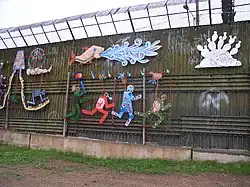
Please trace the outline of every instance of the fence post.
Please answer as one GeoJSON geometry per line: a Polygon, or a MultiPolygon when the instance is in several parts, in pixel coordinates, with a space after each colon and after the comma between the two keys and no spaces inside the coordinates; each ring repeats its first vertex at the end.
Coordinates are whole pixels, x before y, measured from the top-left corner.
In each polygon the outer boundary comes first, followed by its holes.
{"type": "Polygon", "coordinates": [[[10,93],[7,97],[6,110],[5,123],[5,130],[9,129],[8,128],[9,118],[9,101],[10,93]]]}
{"type": "MultiPolygon", "coordinates": [[[[143,114],[147,113],[146,112],[145,107],[146,97],[146,93],[145,78],[145,68],[143,68],[143,114]]],[[[143,145],[145,145],[145,116],[143,116],[143,145]]]]}
{"type": "Polygon", "coordinates": [[[65,98],[64,111],[64,118],[63,133],[63,137],[67,136],[66,135],[67,129],[67,122],[65,116],[66,118],[67,112],[68,103],[69,89],[70,77],[71,73],[69,72],[68,71],[67,82],[66,94],[65,98]]]}

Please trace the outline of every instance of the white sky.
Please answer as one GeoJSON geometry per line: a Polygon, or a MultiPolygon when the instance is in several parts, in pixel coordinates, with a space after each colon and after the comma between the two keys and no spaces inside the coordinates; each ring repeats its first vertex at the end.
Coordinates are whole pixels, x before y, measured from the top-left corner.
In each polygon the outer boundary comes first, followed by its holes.
{"type": "MultiPolygon", "coordinates": [[[[97,0],[93,1],[75,0],[0,0],[0,29],[25,25],[51,20],[60,19],[67,17],[115,8],[162,1],[160,0],[97,0]]],[[[86,28],[76,28],[82,25],[80,20],[70,21],[69,24],[72,30],[75,39],[104,35],[111,35],[116,34],[115,28],[118,33],[128,33],[132,32],[130,21],[117,21],[115,20],[128,19],[128,13],[123,14],[117,14],[113,15],[114,23],[110,23],[104,24],[104,22],[109,22],[111,18],[109,17],[96,17],[100,25],[100,30],[97,25],[93,26],[88,26],[86,25],[97,24],[94,18],[83,19],[86,28]]],[[[44,26],[44,29],[47,34],[47,40],[41,27],[35,28],[31,28],[36,38],[32,35],[30,30],[21,30],[28,45],[33,45],[57,42],[69,40],[73,40],[67,26],[65,23],[55,25],[57,29],[67,29],[65,30],[58,31],[59,35],[56,33],[53,26],[44,26]]],[[[169,28],[168,17],[162,15],[166,14],[166,7],[150,9],[149,10],[150,19],[141,17],[147,17],[148,15],[146,10],[131,12],[131,16],[133,20],[133,25],[136,32],[147,30],[151,30],[150,21],[154,30],[169,28]]],[[[8,33],[0,33],[0,49],[6,48],[5,44],[10,48],[17,46],[21,47],[26,45],[18,31],[14,32],[10,32],[11,36],[16,37],[13,42],[8,33]]],[[[189,27],[187,13],[170,15],[171,28],[185,27],[189,27]]],[[[211,0],[212,9],[215,8],[220,8],[217,10],[212,10],[212,23],[217,24],[222,23],[221,12],[221,0],[211,0]]],[[[236,21],[250,20],[250,4],[249,5],[235,8],[236,13],[235,20],[236,21]]],[[[177,1],[182,3],[179,5],[168,6],[169,14],[174,13],[185,12],[183,6],[186,0],[169,0],[168,3],[177,2],[177,1]]],[[[209,11],[200,11],[200,25],[209,25],[209,11]]],[[[200,8],[201,9],[208,9],[208,1],[198,3],[200,8]]],[[[250,0],[235,0],[235,5],[246,4],[250,2],[250,0]]],[[[192,16],[190,13],[190,21],[192,27],[195,22],[193,17],[196,17],[194,12],[192,16]]],[[[193,3],[187,5],[191,11],[195,11],[195,4],[193,3]]]]}
{"type": "MultiPolygon", "coordinates": [[[[87,13],[103,10],[127,6],[131,6],[135,5],[161,1],[162,0],[95,0],[93,1],[81,0],[23,0],[0,0],[0,28],[14,27],[34,23],[50,20],[59,19],[71,16],[87,13]]],[[[221,0],[212,0],[212,7],[221,7],[221,0]]],[[[250,0],[235,0],[235,4],[250,3],[250,0]]],[[[237,8],[241,11],[249,11],[248,14],[250,18],[250,6],[243,8],[244,7],[237,8]]],[[[200,3],[200,8],[207,8],[207,2],[203,3],[200,3]],[[204,4],[205,6],[201,5],[204,4]]],[[[182,11],[184,10],[181,5],[178,11],[175,7],[175,12],[182,11]]],[[[246,13],[242,16],[245,17],[246,13]]],[[[182,1],[185,2],[185,0],[182,1]]]]}
{"type": "Polygon", "coordinates": [[[50,20],[59,19],[66,17],[87,13],[103,10],[122,7],[127,6],[131,6],[135,5],[161,1],[162,0],[96,0],[92,1],[84,0],[0,0],[0,28],[5,28],[24,25],[39,22],[50,20]]]}

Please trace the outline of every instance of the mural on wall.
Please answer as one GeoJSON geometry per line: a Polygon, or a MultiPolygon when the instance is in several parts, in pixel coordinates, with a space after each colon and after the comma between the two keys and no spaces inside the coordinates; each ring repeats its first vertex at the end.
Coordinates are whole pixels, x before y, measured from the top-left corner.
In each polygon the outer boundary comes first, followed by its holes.
{"type": "Polygon", "coordinates": [[[119,81],[120,79],[123,85],[124,83],[124,85],[126,89],[126,85],[129,77],[131,77],[131,73],[129,72],[122,72],[124,73],[119,73],[117,78],[119,81]]]}
{"type": "Polygon", "coordinates": [[[6,86],[3,84],[3,79],[5,79],[5,77],[3,75],[3,69],[4,63],[2,62],[0,62],[0,99],[3,95],[2,87],[6,86]]]}
{"type": "Polygon", "coordinates": [[[73,50],[72,48],[71,53],[68,64],[71,65],[72,65],[75,60],[76,54],[75,56],[74,48],[73,50]]]}
{"type": "Polygon", "coordinates": [[[88,101],[88,97],[84,96],[82,99],[81,95],[82,96],[86,94],[85,86],[83,90],[81,90],[79,86],[75,85],[73,85],[72,88],[73,95],[72,102],[72,111],[66,115],[66,121],[69,117],[69,119],[73,119],[76,123],[79,119],[81,114],[81,104],[86,103],[88,101]]]}
{"type": "Polygon", "coordinates": [[[91,48],[86,48],[85,52],[81,55],[79,56],[75,56],[75,61],[80,63],[81,64],[88,64],[92,63],[93,58],[94,59],[101,58],[101,54],[104,50],[104,48],[103,47],[92,45],[94,46],[89,47],[91,48]]]}
{"type": "Polygon", "coordinates": [[[130,118],[126,121],[125,126],[128,126],[133,119],[134,117],[133,112],[133,108],[132,101],[134,101],[138,100],[142,98],[142,95],[140,94],[136,96],[133,95],[134,87],[133,85],[128,85],[127,90],[123,92],[123,99],[122,103],[120,107],[120,112],[118,113],[114,111],[113,110],[111,114],[118,117],[118,118],[122,118],[122,117],[124,113],[128,113],[129,117],[130,118]]]}
{"type": "Polygon", "coordinates": [[[98,79],[102,81],[108,78],[108,77],[105,73],[105,71],[101,71],[98,76],[98,79]]]}
{"type": "MultiPolygon", "coordinates": [[[[106,75],[106,73],[103,69],[100,73],[99,71],[98,79],[102,81],[106,79],[113,77],[112,76],[109,71],[109,69],[106,75]]],[[[92,73],[94,76],[93,72],[92,73]]]]}
{"type": "MultiPolygon", "coordinates": [[[[123,43],[127,41],[132,37],[129,36],[125,36],[127,37],[123,37],[116,41],[115,44],[123,43]]],[[[112,45],[113,44],[115,43],[111,41],[112,45]]]]}
{"type": "Polygon", "coordinates": [[[188,60],[188,63],[192,65],[197,64],[199,64],[199,60],[197,56],[190,56],[188,60]]]}
{"type": "Polygon", "coordinates": [[[36,75],[46,73],[51,71],[52,67],[51,65],[50,68],[46,69],[41,68],[43,67],[45,63],[46,57],[44,53],[44,50],[40,48],[37,48],[32,51],[31,52],[28,59],[28,69],[26,70],[26,74],[29,75],[36,75]]]}
{"type": "Polygon", "coordinates": [[[114,107],[114,103],[109,104],[108,101],[108,100],[112,100],[112,97],[110,97],[108,92],[106,92],[98,98],[95,108],[91,111],[85,110],[83,108],[82,113],[88,115],[93,115],[98,111],[103,114],[103,116],[99,121],[100,124],[104,124],[103,123],[107,117],[108,115],[108,111],[104,110],[104,106],[107,109],[112,108],[114,107]]]}
{"type": "Polygon", "coordinates": [[[18,70],[20,71],[25,69],[25,62],[24,58],[25,59],[24,55],[24,51],[22,50],[18,50],[20,51],[17,51],[13,66],[13,71],[18,71],[18,70]]]}
{"type": "Polygon", "coordinates": [[[79,72],[76,72],[75,75],[75,80],[79,80],[80,82],[80,83],[82,90],[82,95],[86,94],[86,89],[84,84],[83,79],[84,78],[83,73],[79,72]]]}
{"type": "Polygon", "coordinates": [[[12,85],[13,78],[16,72],[19,71],[19,79],[21,83],[21,100],[25,110],[31,111],[35,111],[40,109],[44,107],[49,103],[49,99],[43,97],[45,93],[45,90],[42,94],[40,89],[40,91],[36,91],[32,93],[32,100],[30,103],[25,101],[24,88],[24,80],[22,76],[22,70],[26,69],[25,68],[25,62],[24,51],[22,50],[18,50],[20,51],[17,51],[15,59],[13,66],[13,71],[10,77],[9,78],[9,83],[7,91],[5,95],[4,96],[3,104],[4,105],[0,106],[0,109],[2,109],[5,107],[8,96],[10,93],[12,85]],[[33,100],[37,97],[39,97],[41,101],[38,105],[34,105],[35,100],[33,100]],[[32,104],[32,106],[31,106],[26,104],[32,104]]]}
{"type": "Polygon", "coordinates": [[[96,78],[94,73],[91,71],[90,70],[91,78],[94,79],[96,78]]]}
{"type": "Polygon", "coordinates": [[[10,96],[11,103],[14,104],[14,105],[19,103],[21,99],[19,95],[18,95],[14,92],[15,93],[11,93],[10,96]]]}
{"type": "Polygon", "coordinates": [[[20,71],[24,69],[25,68],[24,57],[24,52],[21,50],[19,50],[16,55],[16,57],[14,61],[13,67],[13,71],[11,76],[9,78],[9,83],[7,91],[4,95],[4,97],[3,102],[1,107],[0,105],[0,109],[3,109],[5,107],[8,97],[8,96],[10,93],[13,78],[16,72],[16,71],[20,70],[20,71]]]}
{"type": "Polygon", "coordinates": [[[213,88],[209,90],[205,92],[204,91],[200,97],[199,103],[200,107],[205,108],[208,110],[212,107],[213,108],[214,108],[218,111],[220,111],[221,104],[225,104],[228,105],[229,103],[229,99],[227,95],[224,92],[220,91],[219,91],[215,88],[213,88]]]}
{"type": "Polygon", "coordinates": [[[129,46],[129,42],[124,42],[121,46],[118,44],[109,48],[103,52],[102,52],[101,56],[106,58],[110,60],[114,60],[119,62],[123,65],[121,66],[126,66],[129,64],[127,63],[134,64],[137,62],[141,63],[145,63],[149,62],[149,60],[144,58],[148,56],[149,57],[156,56],[159,54],[155,51],[162,47],[160,46],[162,45],[156,45],[160,43],[160,39],[152,43],[148,40],[143,46],[142,43],[142,39],[138,38],[134,41],[134,45],[129,46]]]}
{"type": "Polygon", "coordinates": [[[168,119],[169,110],[168,110],[172,105],[171,103],[167,103],[167,105],[165,102],[167,98],[167,96],[166,94],[162,94],[160,98],[156,98],[153,103],[152,107],[148,112],[144,114],[145,113],[137,112],[135,110],[134,114],[138,116],[145,117],[147,122],[148,123],[153,124],[152,127],[152,128],[156,128],[159,125],[164,121],[168,119]]]}
{"type": "Polygon", "coordinates": [[[148,40],[143,46],[142,43],[142,39],[139,38],[135,39],[135,40],[133,45],[129,46],[129,42],[125,42],[121,45],[117,44],[105,50],[104,49],[103,47],[97,46],[94,45],[87,49],[83,54],[79,56],[75,56],[75,60],[76,62],[80,62],[80,64],[87,64],[91,63],[94,58],[101,58],[101,57],[105,58],[109,60],[120,62],[123,66],[127,66],[129,62],[130,64],[134,64],[137,62],[142,63],[146,63],[150,61],[144,57],[148,57],[157,56],[158,54],[156,51],[162,47],[161,45],[157,45],[160,43],[160,39],[152,43],[148,40]]]}
{"type": "Polygon", "coordinates": [[[153,72],[149,72],[149,75],[153,76],[152,77],[152,79],[148,81],[150,82],[148,83],[155,84],[158,86],[158,79],[159,81],[162,77],[164,72],[160,73],[153,72]]]}
{"type": "Polygon", "coordinates": [[[40,101],[40,103],[42,103],[46,101],[47,99],[48,101],[48,97],[45,97],[46,93],[45,90],[41,89],[34,89],[36,90],[32,90],[32,101],[27,101],[27,103],[34,105],[36,104],[36,99],[37,97],[40,101]]]}
{"type": "Polygon", "coordinates": [[[52,125],[57,125],[57,120],[60,120],[60,115],[59,115],[57,110],[53,110],[49,112],[47,118],[47,122],[48,120],[49,125],[54,126],[52,125]]]}
{"type": "Polygon", "coordinates": [[[237,54],[239,49],[241,46],[241,41],[236,42],[237,37],[235,36],[229,35],[229,38],[226,31],[223,36],[218,36],[217,31],[214,31],[212,38],[207,38],[208,44],[203,47],[204,46],[198,45],[197,48],[201,53],[201,55],[205,58],[199,63],[201,64],[196,65],[195,68],[206,68],[225,67],[229,67],[240,66],[243,64],[238,60],[234,58],[233,59],[233,55],[237,54]]]}
{"type": "Polygon", "coordinates": [[[155,93],[155,97],[153,102],[152,107],[148,112],[144,113],[138,112],[134,112],[135,115],[140,116],[146,118],[146,122],[152,124],[152,128],[155,128],[164,121],[168,119],[169,114],[169,110],[168,109],[173,105],[170,103],[166,103],[167,96],[166,94],[162,94],[160,98],[157,97],[158,91],[158,87],[159,81],[162,77],[164,73],[169,73],[169,70],[167,70],[163,72],[149,72],[149,76],[150,74],[152,77],[152,79],[148,81],[152,84],[155,85],[156,85],[155,93]]]}

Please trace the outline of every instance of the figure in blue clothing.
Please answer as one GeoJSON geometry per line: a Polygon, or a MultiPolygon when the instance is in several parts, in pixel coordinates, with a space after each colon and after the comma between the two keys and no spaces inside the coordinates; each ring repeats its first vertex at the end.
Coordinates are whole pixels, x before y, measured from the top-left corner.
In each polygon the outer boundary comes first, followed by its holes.
{"type": "Polygon", "coordinates": [[[123,96],[123,100],[121,105],[119,114],[113,110],[111,114],[120,118],[122,117],[124,113],[128,113],[129,117],[130,118],[126,121],[125,126],[128,126],[133,119],[134,118],[133,111],[132,101],[134,101],[142,98],[142,95],[140,94],[136,96],[133,95],[134,87],[133,85],[128,85],[126,91],[124,91],[123,96]]]}

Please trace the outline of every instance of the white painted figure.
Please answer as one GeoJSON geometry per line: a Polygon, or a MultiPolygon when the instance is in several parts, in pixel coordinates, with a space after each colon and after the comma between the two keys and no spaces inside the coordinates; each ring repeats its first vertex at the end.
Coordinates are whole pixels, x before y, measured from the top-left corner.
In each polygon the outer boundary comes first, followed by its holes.
{"type": "Polygon", "coordinates": [[[35,48],[30,54],[28,61],[28,69],[26,70],[26,74],[29,75],[37,75],[47,73],[51,71],[52,67],[51,65],[50,68],[46,69],[41,67],[44,65],[45,61],[45,57],[44,50],[40,48],[35,48]]]}
{"type": "Polygon", "coordinates": [[[223,92],[219,91],[214,88],[211,89],[205,92],[203,92],[200,98],[199,105],[200,103],[200,107],[208,108],[207,109],[207,110],[212,106],[214,108],[218,111],[220,111],[220,106],[222,102],[226,103],[228,106],[229,102],[229,99],[227,95],[223,92]]]}
{"type": "Polygon", "coordinates": [[[223,36],[218,36],[217,31],[214,31],[214,34],[212,35],[212,39],[210,38],[207,39],[208,43],[209,44],[204,46],[198,45],[197,48],[201,53],[201,55],[205,58],[199,63],[201,64],[196,65],[195,68],[205,68],[222,67],[226,67],[241,66],[242,64],[241,62],[231,56],[238,53],[238,50],[241,46],[241,41],[236,42],[237,37],[235,36],[230,35],[229,38],[227,37],[227,33],[225,31],[223,36]],[[226,40],[228,39],[228,43],[226,40]]]}

